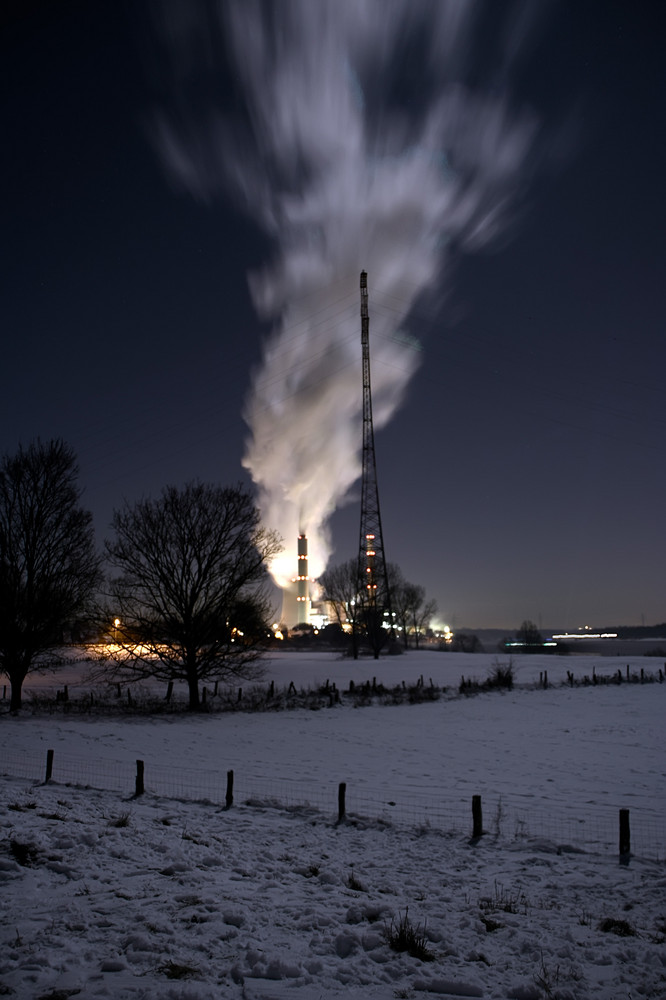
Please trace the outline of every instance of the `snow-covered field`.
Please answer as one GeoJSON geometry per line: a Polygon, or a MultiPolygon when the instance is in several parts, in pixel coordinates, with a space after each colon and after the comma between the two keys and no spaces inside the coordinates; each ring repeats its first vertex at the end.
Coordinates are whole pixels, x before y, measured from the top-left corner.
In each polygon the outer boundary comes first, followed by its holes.
{"type": "Polygon", "coordinates": [[[276,654],[268,663],[264,685],[307,687],[334,681],[343,698],[331,708],[141,717],[30,713],[30,692],[68,685],[72,701],[91,691],[79,672],[34,678],[27,689],[27,710],[17,718],[0,713],[0,923],[0,994],[22,998],[106,997],[121,998],[371,998],[458,996],[611,1000],[666,997],[666,809],[663,725],[666,683],[562,686],[568,675],[654,672],[664,664],[645,658],[515,658],[516,688],[459,698],[460,675],[483,680],[497,657],[422,652],[355,664],[328,653],[276,654]],[[417,677],[449,689],[445,698],[425,704],[350,706],[349,683],[413,684],[417,677]],[[391,950],[386,935],[406,916],[429,952],[427,960],[391,950]],[[624,866],[618,860],[618,809],[630,808],[633,858],[624,866]],[[485,836],[471,844],[472,795],[482,795],[485,836]],[[146,795],[132,799],[136,758],[145,762],[146,795]],[[347,783],[347,821],[337,824],[338,783],[347,783]],[[53,782],[41,785],[47,748],[55,750],[53,782]],[[227,770],[234,770],[234,807],[223,809],[227,770]],[[549,689],[537,686],[547,669],[549,689]]]}

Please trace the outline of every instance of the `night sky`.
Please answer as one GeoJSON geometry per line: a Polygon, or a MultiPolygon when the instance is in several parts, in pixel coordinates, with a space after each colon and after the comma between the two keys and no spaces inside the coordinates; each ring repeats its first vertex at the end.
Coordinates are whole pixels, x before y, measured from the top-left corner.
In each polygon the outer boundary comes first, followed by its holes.
{"type": "MultiPolygon", "coordinates": [[[[361,384],[358,273],[368,270],[372,377],[381,415],[376,448],[386,555],[438,602],[440,621],[455,627],[516,629],[526,617],[547,628],[649,624],[666,621],[666,418],[664,406],[666,247],[665,15],[662,5],[648,0],[536,0],[520,5],[474,4],[477,17],[464,61],[454,47],[450,67],[422,58],[432,4],[412,36],[389,51],[382,23],[365,25],[366,38],[376,29],[383,56],[351,57],[343,75],[378,151],[386,120],[402,123],[403,144],[376,155],[378,174],[397,164],[434,183],[465,173],[464,153],[443,147],[440,166],[415,127],[440,91],[461,85],[473,98],[464,112],[483,136],[482,109],[505,101],[530,148],[498,188],[496,150],[490,146],[494,180],[482,193],[486,218],[503,209],[496,233],[473,239],[474,221],[442,228],[441,250],[421,259],[422,218],[409,234],[404,266],[422,269],[404,285],[393,279],[366,231],[372,224],[341,196],[329,216],[350,215],[325,291],[307,273],[308,253],[285,294],[290,348],[284,386],[296,384],[316,341],[298,332],[320,320],[340,327],[338,348],[326,347],[305,388],[313,396],[325,396],[328,372],[345,372],[345,389],[361,384]]],[[[257,314],[247,276],[273,270],[263,287],[280,285],[275,262],[294,253],[270,194],[258,210],[252,192],[279,189],[297,214],[302,190],[350,140],[345,124],[318,142],[319,115],[312,113],[310,140],[322,159],[279,165],[251,136],[256,121],[246,83],[269,87],[248,41],[244,52],[209,2],[28,1],[11,3],[0,17],[2,232],[0,451],[9,452],[34,438],[64,437],[79,456],[81,485],[101,541],[116,506],[193,479],[253,486],[245,459],[250,432],[243,414],[268,412],[264,396],[251,395],[264,344],[281,317],[257,314]],[[204,73],[193,44],[187,65],[169,49],[188,9],[191,38],[211,37],[204,73]],[[185,147],[198,166],[194,181],[180,157],[185,147]]],[[[299,386],[278,401],[317,444],[326,465],[354,470],[357,460],[331,409],[325,432],[312,417],[299,386]]],[[[359,482],[330,517],[332,563],[358,552],[359,482]]],[[[308,228],[315,259],[330,234],[316,222],[308,228]]],[[[298,88],[287,112],[313,101],[316,85],[298,88]]],[[[283,4],[233,8],[273,17],[283,4]]],[[[293,39],[285,66],[298,65],[301,37],[293,39]]],[[[283,440],[274,457],[283,469],[291,460],[283,440]]],[[[310,11],[332,8],[325,0],[311,0],[310,11]]],[[[280,117],[280,90],[275,90],[273,118],[280,117]]]]}

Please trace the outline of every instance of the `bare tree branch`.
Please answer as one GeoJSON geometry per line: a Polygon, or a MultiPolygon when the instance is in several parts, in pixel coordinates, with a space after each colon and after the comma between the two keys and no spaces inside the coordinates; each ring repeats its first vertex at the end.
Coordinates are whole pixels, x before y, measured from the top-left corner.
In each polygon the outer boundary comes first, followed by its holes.
{"type": "Polygon", "coordinates": [[[0,669],[9,677],[11,684],[10,710],[19,710],[22,702],[22,685],[28,673],[39,665],[39,658],[63,643],[63,630],[89,611],[93,593],[100,580],[100,559],[95,552],[92,515],[79,506],[81,493],[76,484],[78,470],[73,450],[61,440],[46,443],[34,442],[26,449],[20,447],[15,456],[4,455],[0,468],[0,669]]]}
{"type": "Polygon", "coordinates": [[[251,498],[243,489],[192,483],[181,489],[166,486],[158,500],[144,500],[115,512],[112,524],[116,538],[105,543],[108,561],[121,574],[110,582],[109,614],[120,619],[113,653],[123,677],[183,680],[188,684],[191,709],[200,706],[199,686],[203,681],[251,676],[251,668],[266,646],[270,608],[266,593],[267,561],[282,548],[276,534],[259,527],[259,516],[251,498]]]}

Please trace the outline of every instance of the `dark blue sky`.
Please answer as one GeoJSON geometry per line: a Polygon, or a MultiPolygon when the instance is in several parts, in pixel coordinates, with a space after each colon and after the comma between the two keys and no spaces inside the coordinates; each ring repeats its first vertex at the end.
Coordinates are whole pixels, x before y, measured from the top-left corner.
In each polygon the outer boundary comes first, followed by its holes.
{"type": "MultiPolygon", "coordinates": [[[[405,327],[421,342],[421,364],[394,419],[375,436],[387,556],[437,600],[443,620],[454,626],[517,628],[525,617],[562,628],[663,622],[666,618],[664,505],[666,500],[664,369],[666,178],[664,15],[659,3],[555,0],[517,66],[512,97],[541,121],[540,155],[521,183],[517,217],[499,242],[477,254],[457,254],[442,278],[448,292],[418,301],[405,327]]],[[[241,464],[247,431],[242,412],[268,326],[256,319],[246,275],[270,259],[274,246],[231,196],[200,202],[170,184],[148,135],[151,116],[164,98],[145,2],[62,2],[13,4],[2,16],[0,43],[3,220],[1,322],[3,337],[0,451],[37,437],[64,437],[78,453],[85,498],[102,539],[115,505],[194,478],[230,484],[250,481],[241,464]]],[[[356,553],[359,512],[355,499],[332,517],[334,562],[356,553]]],[[[229,105],[243,101],[231,68],[223,66],[219,77],[229,105]]],[[[370,331],[389,300],[374,299],[370,272],[370,331]]],[[[409,64],[396,71],[397,88],[410,95],[409,64]]],[[[480,63],[478,87],[492,88],[492,78],[480,63]]],[[[356,282],[345,293],[356,310],[356,282]]]]}

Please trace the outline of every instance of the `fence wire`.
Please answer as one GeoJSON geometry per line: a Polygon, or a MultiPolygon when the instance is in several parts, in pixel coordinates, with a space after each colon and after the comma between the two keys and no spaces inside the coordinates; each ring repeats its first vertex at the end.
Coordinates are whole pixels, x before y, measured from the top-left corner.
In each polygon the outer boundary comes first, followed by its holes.
{"type": "MultiPolygon", "coordinates": [[[[559,850],[582,850],[598,853],[618,853],[618,811],[586,805],[584,816],[560,810],[534,809],[503,795],[485,798],[483,802],[483,829],[485,834],[515,841],[541,839],[557,846],[559,850]]],[[[347,783],[345,798],[346,816],[356,820],[411,828],[416,831],[432,828],[446,833],[470,835],[472,831],[471,802],[420,795],[400,795],[390,801],[362,787],[347,783]]],[[[310,808],[336,819],[339,807],[339,784],[333,781],[316,784],[285,778],[256,777],[235,772],[233,776],[233,799],[236,804],[266,805],[292,809],[310,808]]],[[[228,771],[177,767],[152,762],[144,766],[143,777],[146,794],[185,801],[203,801],[225,805],[228,788],[228,771]]],[[[51,780],[56,783],[132,795],[136,788],[136,761],[83,758],[59,752],[54,753],[51,780]]],[[[662,861],[666,856],[666,822],[662,817],[631,810],[631,852],[635,856],[662,861]]],[[[5,749],[0,760],[0,775],[42,783],[46,779],[47,761],[44,752],[5,749]]]]}

